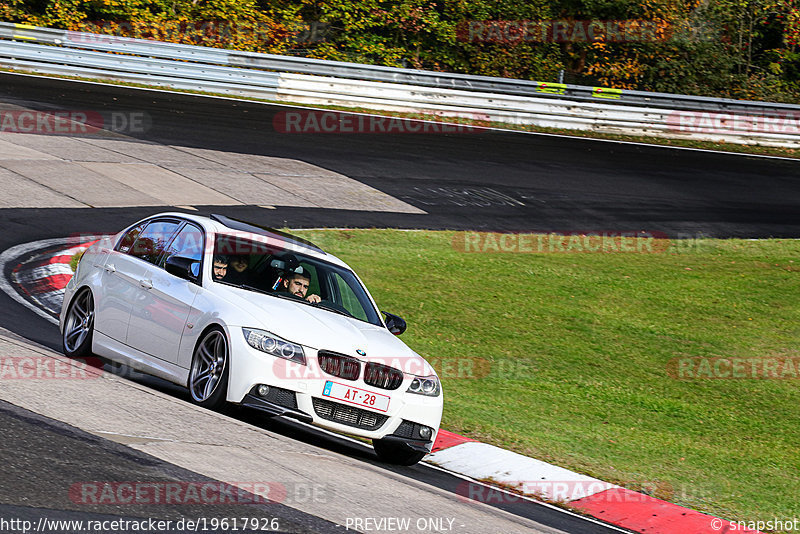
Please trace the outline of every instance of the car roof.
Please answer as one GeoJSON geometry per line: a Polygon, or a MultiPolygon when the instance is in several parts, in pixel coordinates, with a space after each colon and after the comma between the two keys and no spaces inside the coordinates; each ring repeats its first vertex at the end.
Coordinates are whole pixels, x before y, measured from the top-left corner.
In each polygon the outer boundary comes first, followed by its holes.
{"type": "Polygon", "coordinates": [[[326,254],[322,249],[310,241],[300,237],[269,227],[259,225],[217,214],[212,214],[209,218],[232,229],[275,238],[290,243],[297,245],[302,245],[311,248],[320,253],[326,254]]]}
{"type": "Polygon", "coordinates": [[[144,220],[166,217],[174,217],[194,222],[201,225],[208,231],[220,234],[229,234],[244,238],[249,238],[255,241],[263,241],[265,236],[271,242],[279,242],[282,247],[294,250],[301,253],[351,269],[344,261],[324,251],[313,243],[305,239],[282,231],[235,219],[223,215],[213,214],[210,217],[180,212],[164,212],[148,217],[144,220]]]}

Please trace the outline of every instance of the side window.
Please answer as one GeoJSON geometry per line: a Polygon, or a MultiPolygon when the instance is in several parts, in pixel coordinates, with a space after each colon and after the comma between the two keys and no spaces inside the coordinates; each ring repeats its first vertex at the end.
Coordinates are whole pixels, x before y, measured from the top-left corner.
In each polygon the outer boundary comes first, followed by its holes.
{"type": "Polygon", "coordinates": [[[146,225],[146,223],[142,223],[130,229],[122,238],[117,245],[116,250],[122,253],[129,253],[133,244],[137,238],[140,234],[142,230],[146,225]]]}
{"type": "Polygon", "coordinates": [[[188,258],[193,260],[202,261],[203,253],[203,239],[204,235],[201,229],[191,224],[187,224],[177,235],[172,241],[166,251],[159,264],[162,268],[170,256],[178,256],[188,258]]]}
{"type": "Polygon", "coordinates": [[[131,248],[129,254],[136,257],[153,264],[157,264],[164,253],[167,245],[180,225],[178,221],[154,221],[147,225],[145,229],[141,232],[131,248]]]}
{"type": "Polygon", "coordinates": [[[340,303],[350,314],[359,319],[367,321],[367,316],[355,293],[345,280],[337,273],[333,273],[333,277],[338,288],[342,302],[340,303]]]}
{"type": "Polygon", "coordinates": [[[320,284],[320,277],[319,279],[320,272],[312,265],[306,262],[301,262],[300,265],[305,270],[311,274],[311,279],[307,293],[307,295],[313,295],[311,294],[321,295],[320,284]]]}

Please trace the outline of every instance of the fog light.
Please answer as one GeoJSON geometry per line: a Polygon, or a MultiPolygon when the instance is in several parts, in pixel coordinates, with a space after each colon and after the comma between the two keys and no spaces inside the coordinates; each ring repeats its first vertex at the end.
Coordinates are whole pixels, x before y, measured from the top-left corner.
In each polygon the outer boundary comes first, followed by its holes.
{"type": "Polygon", "coordinates": [[[258,386],[257,391],[258,395],[264,397],[265,397],[269,394],[270,388],[269,390],[269,386],[262,384],[258,386]]]}
{"type": "Polygon", "coordinates": [[[425,426],[421,426],[419,430],[419,434],[423,439],[427,439],[431,437],[432,432],[431,428],[425,426]]]}

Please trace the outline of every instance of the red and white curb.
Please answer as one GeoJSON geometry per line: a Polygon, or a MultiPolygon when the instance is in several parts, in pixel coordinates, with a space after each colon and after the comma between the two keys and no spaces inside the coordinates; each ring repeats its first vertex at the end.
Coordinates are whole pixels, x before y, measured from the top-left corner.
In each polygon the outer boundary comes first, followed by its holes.
{"type": "Polygon", "coordinates": [[[58,238],[23,244],[11,248],[0,254],[0,267],[5,271],[6,265],[11,261],[17,262],[10,274],[10,282],[0,275],[0,288],[15,300],[49,321],[58,324],[56,319],[60,311],[65,288],[73,274],[70,263],[75,254],[82,252],[91,246],[98,239],[87,239],[67,248],[61,248],[75,242],[75,238],[58,238]],[[18,260],[35,251],[48,250],[52,251],[36,254],[22,262],[18,260]]]}
{"type": "MultiPolygon", "coordinates": [[[[21,265],[19,259],[34,251],[44,249],[48,247],[55,247],[62,246],[69,241],[65,238],[55,238],[17,245],[4,251],[0,255],[0,289],[4,292],[11,298],[41,317],[54,324],[58,324],[58,322],[52,313],[45,311],[41,305],[41,301],[38,298],[33,301],[38,305],[33,304],[22,295],[23,293],[27,297],[33,298],[15,282],[13,282],[5,277],[6,266],[13,262],[19,262],[15,265],[14,270],[18,271],[21,265]]],[[[16,277],[12,269],[12,279],[16,277]]],[[[52,290],[57,290],[57,288],[52,288],[52,290]]]]}
{"type": "MultiPolygon", "coordinates": [[[[735,523],[693,510],[525,456],[440,429],[431,453],[423,461],[476,481],[489,482],[513,492],[501,491],[489,494],[482,484],[463,484],[456,490],[461,500],[499,504],[505,499],[519,499],[521,495],[558,503],[613,525],[636,532],[651,534],[673,534],[677,532],[699,534],[718,534],[722,532],[741,532],[745,534],[761,534],[757,531],[745,529],[735,523]]],[[[17,264],[11,272],[15,286],[41,307],[36,306],[27,301],[0,275],[0,287],[13,298],[57,325],[56,317],[60,310],[65,288],[73,273],[69,265],[74,255],[85,250],[94,243],[96,239],[65,249],[59,249],[17,264]]],[[[63,238],[40,241],[14,247],[0,254],[0,268],[29,252],[65,244],[69,241],[63,238]]]]}
{"type": "Polygon", "coordinates": [[[12,272],[12,281],[26,293],[30,298],[39,303],[47,310],[57,314],[60,310],[65,288],[74,273],[69,265],[74,255],[84,251],[96,241],[92,241],[68,249],[46,254],[27,263],[18,264],[12,272]]]}
{"type": "MultiPolygon", "coordinates": [[[[759,533],[723,519],[699,512],[556,466],[491,445],[440,430],[433,451],[424,461],[479,481],[490,481],[497,485],[526,495],[564,504],[571,508],[617,526],[636,532],[651,534],[691,533],[696,534],[718,534],[724,532],[759,533]]],[[[487,493],[479,486],[464,485],[458,489],[459,497],[473,501],[492,503],[502,501],[503,495],[487,493]]]]}

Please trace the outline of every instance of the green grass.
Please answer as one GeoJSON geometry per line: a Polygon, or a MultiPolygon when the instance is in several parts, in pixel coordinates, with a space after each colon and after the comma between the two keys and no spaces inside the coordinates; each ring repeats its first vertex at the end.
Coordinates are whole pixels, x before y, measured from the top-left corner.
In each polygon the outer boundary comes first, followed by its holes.
{"type": "Polygon", "coordinates": [[[69,264],[71,269],[73,273],[77,270],[77,266],[84,253],[84,250],[73,255],[71,259],[69,264]]]}
{"type": "Polygon", "coordinates": [[[348,262],[362,277],[382,309],[404,316],[410,325],[402,340],[431,360],[444,377],[445,405],[443,428],[634,489],[655,487],[655,496],[728,519],[745,520],[800,517],[797,489],[800,478],[800,381],[789,379],[676,379],[668,372],[676,357],[796,358],[800,364],[800,240],[701,240],[679,243],[660,253],[463,253],[452,247],[453,232],[377,230],[302,231],[305,236],[348,262]],[[487,364],[470,373],[458,372],[457,363],[482,358],[487,364]]]}

